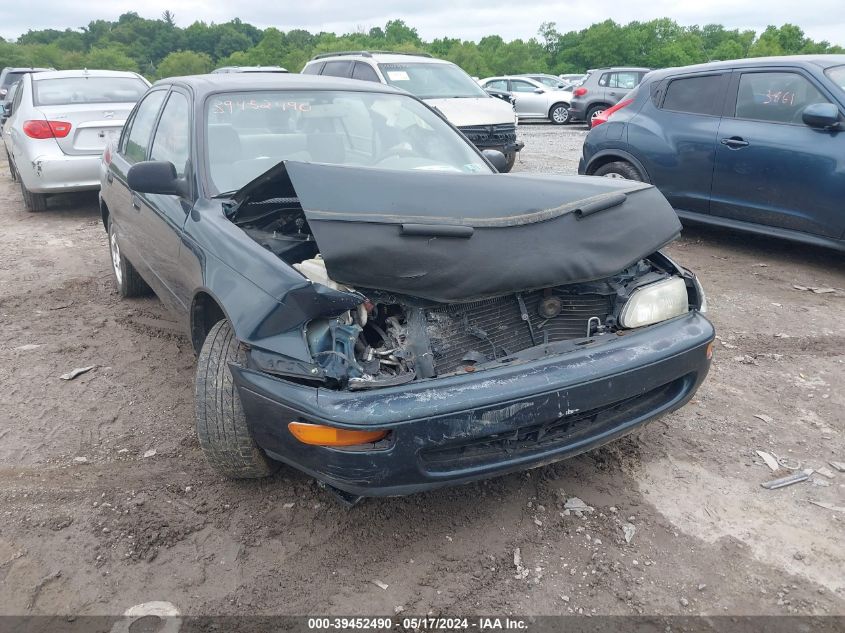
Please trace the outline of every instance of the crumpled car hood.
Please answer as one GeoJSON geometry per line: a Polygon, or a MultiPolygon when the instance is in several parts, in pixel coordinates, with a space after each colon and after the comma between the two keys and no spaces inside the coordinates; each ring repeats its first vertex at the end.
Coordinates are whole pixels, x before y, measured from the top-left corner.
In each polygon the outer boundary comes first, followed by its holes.
{"type": "Polygon", "coordinates": [[[462,302],[505,294],[600,279],[612,276],[675,239],[682,229],[677,215],[657,189],[645,183],[595,177],[443,173],[431,171],[398,171],[286,161],[276,166],[237,192],[235,202],[296,194],[307,219],[332,280],[361,289],[372,288],[439,302],[462,302]]]}

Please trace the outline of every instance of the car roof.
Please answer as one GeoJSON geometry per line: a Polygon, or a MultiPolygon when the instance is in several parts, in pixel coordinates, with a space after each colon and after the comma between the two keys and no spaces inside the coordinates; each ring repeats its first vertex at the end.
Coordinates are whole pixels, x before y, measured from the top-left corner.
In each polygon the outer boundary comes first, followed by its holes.
{"type": "Polygon", "coordinates": [[[804,67],[811,65],[824,69],[834,66],[845,65],[845,55],[818,55],[811,55],[775,56],[710,62],[695,65],[662,69],[654,71],[650,75],[650,80],[659,79],[671,75],[677,74],[681,71],[689,73],[712,70],[740,68],[750,68],[768,66],[787,66],[804,67]]]}
{"type": "Polygon", "coordinates": [[[312,58],[309,63],[315,62],[332,61],[340,59],[353,59],[361,61],[371,60],[380,63],[419,63],[452,64],[449,61],[435,58],[425,54],[389,52],[351,51],[349,52],[341,52],[330,54],[321,54],[312,58]]]}
{"type": "Polygon", "coordinates": [[[51,68],[31,67],[7,67],[2,70],[8,73],[17,73],[26,72],[26,73],[37,72],[51,71],[55,70],[51,68]]]}
{"type": "Polygon", "coordinates": [[[290,71],[280,66],[223,66],[212,71],[212,74],[230,72],[280,72],[285,73],[290,71]]]}
{"type": "Polygon", "coordinates": [[[118,77],[141,78],[137,73],[125,71],[97,70],[90,70],[78,69],[80,70],[43,71],[33,74],[32,81],[41,81],[50,79],[80,77],[109,77],[114,78],[118,77]]]}
{"type": "Polygon", "coordinates": [[[330,90],[403,94],[409,94],[403,90],[379,83],[325,76],[288,73],[218,73],[167,78],[157,81],[154,86],[174,84],[188,86],[199,99],[209,94],[220,92],[234,92],[256,90],[330,90]]]}

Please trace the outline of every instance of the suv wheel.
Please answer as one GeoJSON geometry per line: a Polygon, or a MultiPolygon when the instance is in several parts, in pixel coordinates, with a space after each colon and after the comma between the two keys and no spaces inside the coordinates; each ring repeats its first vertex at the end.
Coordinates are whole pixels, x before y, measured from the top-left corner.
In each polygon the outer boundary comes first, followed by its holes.
{"type": "Polygon", "coordinates": [[[199,441],[206,459],[213,468],[222,475],[233,478],[260,478],[270,475],[277,467],[256,444],[249,429],[236,385],[233,380],[229,363],[242,365],[246,362],[244,349],[238,342],[228,321],[222,319],[210,329],[198,357],[195,388],[196,428],[199,441]]]}
{"type": "Polygon", "coordinates": [[[549,113],[549,118],[552,123],[558,125],[562,125],[568,123],[570,117],[568,104],[563,103],[559,103],[552,106],[549,113]]]}
{"type": "Polygon", "coordinates": [[[108,224],[108,236],[112,266],[116,287],[120,296],[126,298],[145,295],[151,292],[150,288],[133,266],[121,253],[115,227],[109,215],[108,224]]]}
{"type": "Polygon", "coordinates": [[[590,108],[587,112],[586,118],[588,123],[592,124],[592,120],[598,115],[604,112],[608,108],[603,105],[597,105],[590,108]]]}
{"type": "Polygon", "coordinates": [[[592,174],[596,176],[600,176],[638,181],[644,181],[643,177],[637,169],[632,164],[625,161],[616,161],[601,166],[592,174]]]}
{"type": "Polygon", "coordinates": [[[21,191],[25,207],[32,212],[45,211],[47,207],[47,198],[45,194],[29,192],[22,180],[20,180],[21,191]]]}

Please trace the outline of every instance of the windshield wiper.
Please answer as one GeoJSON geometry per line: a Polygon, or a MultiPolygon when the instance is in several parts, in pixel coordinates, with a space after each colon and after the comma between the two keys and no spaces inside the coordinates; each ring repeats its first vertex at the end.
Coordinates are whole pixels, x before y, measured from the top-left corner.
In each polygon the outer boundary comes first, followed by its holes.
{"type": "Polygon", "coordinates": [[[228,191],[217,194],[211,197],[213,198],[211,199],[229,198],[235,194],[240,190],[230,190],[232,191],[228,191]]]}

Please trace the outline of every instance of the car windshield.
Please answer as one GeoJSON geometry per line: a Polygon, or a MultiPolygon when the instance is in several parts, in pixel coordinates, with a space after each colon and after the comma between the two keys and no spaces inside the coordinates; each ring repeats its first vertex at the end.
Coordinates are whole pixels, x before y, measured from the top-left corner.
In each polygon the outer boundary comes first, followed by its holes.
{"type": "Polygon", "coordinates": [[[379,67],[388,84],[401,88],[423,99],[434,98],[468,98],[487,97],[487,95],[473,79],[458,67],[452,64],[416,62],[414,63],[380,63],[379,67]]]}
{"type": "Polygon", "coordinates": [[[826,73],[829,77],[839,89],[841,92],[845,93],[845,64],[827,69],[826,73]]]}
{"type": "Polygon", "coordinates": [[[363,92],[323,91],[255,91],[212,95],[206,102],[206,119],[208,171],[214,191],[220,192],[235,191],[283,160],[403,170],[432,170],[469,173],[491,173],[490,168],[477,152],[444,121],[419,101],[404,95],[363,92]]]}
{"type": "Polygon", "coordinates": [[[146,83],[139,78],[131,77],[79,76],[37,80],[33,82],[35,105],[43,106],[94,103],[134,103],[145,93],[148,87],[146,83]]]}

